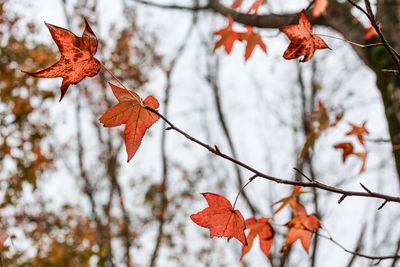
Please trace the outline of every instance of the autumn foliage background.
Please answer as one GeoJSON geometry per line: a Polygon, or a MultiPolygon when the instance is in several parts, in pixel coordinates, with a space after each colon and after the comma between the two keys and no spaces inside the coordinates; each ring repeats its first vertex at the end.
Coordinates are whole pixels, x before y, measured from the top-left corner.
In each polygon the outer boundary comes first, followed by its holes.
{"type": "MultiPolygon", "coordinates": [[[[143,97],[153,95],[158,99],[161,114],[188,133],[261,171],[277,177],[298,181],[306,179],[292,168],[297,167],[313,179],[340,188],[362,191],[361,183],[371,190],[394,196],[399,196],[399,182],[395,155],[398,147],[389,134],[388,125],[394,125],[389,131],[400,131],[385,112],[387,100],[379,87],[385,82],[379,69],[392,67],[380,47],[369,48],[371,61],[368,66],[360,51],[343,41],[321,37],[332,50],[318,50],[307,63],[282,59],[290,40],[276,28],[298,23],[299,13],[313,1],[243,1],[240,11],[244,13],[256,2],[260,4],[258,14],[296,14],[291,23],[269,29],[246,28],[211,10],[198,12],[175,7],[205,6],[209,1],[150,2],[162,5],[174,4],[175,8],[147,4],[140,1],[33,1],[0,1],[0,177],[1,181],[0,238],[3,243],[1,258],[4,266],[187,266],[261,266],[369,266],[379,261],[356,256],[342,249],[376,256],[400,254],[399,209],[397,203],[389,203],[379,210],[382,200],[368,198],[348,197],[339,204],[340,195],[305,187],[299,199],[309,214],[315,213],[323,227],[314,235],[308,254],[299,241],[282,252],[292,215],[288,207],[274,217],[272,224],[275,234],[268,259],[261,251],[256,238],[251,250],[241,260],[242,244],[233,238],[228,244],[225,239],[209,238],[209,230],[197,226],[189,217],[207,207],[201,192],[211,192],[223,196],[233,203],[240,189],[252,174],[192,143],[173,131],[165,131],[166,123],[160,120],[147,132],[137,153],[128,164],[123,135],[123,128],[104,128],[98,119],[117,102],[108,84],[115,81],[105,70],[70,87],[62,102],[58,103],[61,80],[41,80],[30,77],[21,71],[34,72],[48,67],[57,61],[59,53],[42,21],[69,29],[80,37],[86,17],[100,42],[96,56],[128,87],[143,97]],[[240,34],[229,49],[218,43],[220,31],[230,25],[240,34]],[[264,45],[258,44],[250,55],[244,38],[253,31],[259,34],[264,45]],[[361,142],[355,135],[345,135],[364,123],[368,133],[361,142]],[[352,143],[355,153],[366,153],[365,170],[362,170],[362,156],[344,154],[352,143]],[[333,125],[321,131],[321,114],[328,114],[333,125]],[[303,149],[311,133],[315,135],[314,149],[303,149]]],[[[271,204],[292,194],[293,186],[282,185],[256,178],[240,195],[236,207],[246,218],[272,217],[279,206],[271,204]]],[[[347,3],[352,15],[352,23],[363,23],[355,28],[363,43],[380,41],[364,37],[370,25],[362,13],[347,3]]],[[[330,27],[320,27],[316,24],[312,31],[344,38],[341,34],[330,27]]],[[[398,257],[380,261],[378,266],[398,266],[398,257]]],[[[398,89],[398,76],[385,74],[389,83],[398,89]]],[[[326,18],[332,18],[328,8],[337,8],[336,1],[329,1],[326,18]]],[[[322,19],[311,21],[327,26],[322,19]]],[[[225,1],[228,8],[234,1],[225,1]]]]}

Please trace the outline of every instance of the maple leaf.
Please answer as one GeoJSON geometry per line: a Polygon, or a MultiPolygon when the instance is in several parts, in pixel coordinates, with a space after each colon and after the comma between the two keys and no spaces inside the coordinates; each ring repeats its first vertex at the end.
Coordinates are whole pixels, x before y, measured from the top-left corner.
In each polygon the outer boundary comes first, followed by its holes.
{"type": "Polygon", "coordinates": [[[230,202],[223,196],[211,193],[202,193],[207,202],[209,207],[197,213],[190,216],[193,221],[200,226],[210,229],[210,238],[215,236],[220,237],[228,237],[228,241],[233,237],[240,241],[244,246],[248,245],[246,237],[244,233],[245,227],[245,222],[243,216],[239,210],[234,210],[230,202]]]}
{"type": "Polygon", "coordinates": [[[374,37],[379,36],[374,27],[371,26],[367,28],[364,28],[365,33],[364,38],[365,40],[369,40],[373,38],[374,37]]]}
{"type": "MultiPolygon", "coordinates": [[[[308,114],[307,115],[307,116],[311,121],[313,123],[316,122],[318,123],[317,132],[320,134],[330,126],[330,120],[329,115],[326,108],[323,103],[319,100],[318,103],[318,109],[308,114]]],[[[312,129],[313,128],[315,128],[313,125],[312,123],[312,129]]]]}
{"type": "Polygon", "coordinates": [[[51,24],[45,23],[60,51],[61,55],[60,60],[48,68],[37,72],[32,73],[26,72],[33,77],[46,78],[51,78],[62,77],[63,81],[60,88],[61,92],[60,102],[62,100],[70,85],[79,83],[80,81],[86,77],[92,77],[96,75],[100,69],[100,63],[94,56],[97,50],[98,41],[94,33],[85,18],[85,29],[81,37],[78,37],[68,30],[51,24]]]}
{"type": "Polygon", "coordinates": [[[265,3],[265,0],[256,0],[252,5],[248,11],[246,12],[249,13],[252,11],[254,11],[254,16],[256,16],[258,12],[259,7],[265,3]]]}
{"type": "Polygon", "coordinates": [[[343,162],[345,162],[346,158],[353,153],[353,145],[351,143],[347,142],[343,143],[337,144],[333,147],[336,149],[343,149],[343,154],[342,159],[343,157],[343,162]]]}
{"type": "Polygon", "coordinates": [[[364,146],[363,134],[364,135],[365,135],[369,134],[368,130],[365,127],[366,122],[365,120],[361,126],[357,126],[351,123],[349,124],[353,127],[352,128],[349,132],[346,133],[347,136],[352,135],[356,135],[360,143],[364,146]]]}
{"type": "Polygon", "coordinates": [[[269,218],[263,218],[258,219],[250,218],[245,221],[246,225],[246,229],[250,229],[247,239],[248,244],[247,246],[243,246],[242,251],[241,259],[249,252],[252,247],[254,239],[258,234],[260,243],[260,248],[267,258],[269,258],[269,253],[271,246],[273,242],[275,232],[269,223],[269,218]]]}
{"type": "Polygon", "coordinates": [[[365,169],[367,154],[367,152],[356,152],[352,153],[352,154],[362,159],[362,165],[360,169],[360,173],[362,173],[365,169]]]}
{"type": "Polygon", "coordinates": [[[312,12],[313,17],[316,18],[320,16],[325,13],[328,5],[328,0],[315,0],[314,5],[312,12]]]}
{"type": "Polygon", "coordinates": [[[303,246],[307,253],[308,253],[311,242],[313,231],[320,228],[320,222],[318,218],[317,218],[315,214],[307,215],[305,208],[299,203],[297,214],[285,225],[289,227],[289,230],[286,236],[285,243],[281,250],[283,252],[291,245],[297,240],[300,239],[303,246]]]}
{"type": "Polygon", "coordinates": [[[287,49],[284,53],[283,57],[286,59],[294,59],[303,56],[301,62],[305,62],[309,60],[317,49],[322,49],[329,48],[325,42],[321,38],[317,36],[312,34],[312,26],[306,15],[304,10],[300,13],[299,24],[297,25],[290,25],[279,29],[287,35],[291,42],[287,49]]]}
{"type": "Polygon", "coordinates": [[[296,197],[300,195],[309,192],[305,192],[301,191],[302,186],[295,186],[292,191],[290,196],[283,198],[280,200],[272,204],[273,205],[275,205],[279,203],[282,203],[278,209],[274,212],[274,216],[276,214],[284,208],[285,206],[289,204],[292,209],[293,213],[295,213],[296,215],[299,206],[300,204],[300,210],[302,206],[297,200],[296,197]]]}
{"type": "Polygon", "coordinates": [[[139,96],[131,90],[124,89],[109,83],[116,98],[118,99],[119,103],[115,105],[108,110],[101,116],[100,121],[106,127],[114,127],[122,124],[126,124],[124,132],[126,149],[128,156],[128,162],[132,159],[139,147],[142,139],[147,129],[151,127],[159,118],[159,116],[148,110],[144,107],[147,106],[156,110],[159,106],[157,99],[152,96],[149,96],[142,102],[139,96]]]}
{"type": "Polygon", "coordinates": [[[300,158],[304,157],[311,147],[311,149],[313,149],[315,144],[315,142],[319,136],[320,135],[313,130],[307,135],[306,140],[306,141],[300,153],[299,159],[300,158]]]}
{"type": "Polygon", "coordinates": [[[266,51],[266,47],[262,40],[260,35],[258,33],[254,33],[253,28],[254,27],[248,26],[244,27],[246,28],[247,32],[243,33],[240,33],[240,40],[245,40],[247,43],[245,53],[245,61],[247,61],[250,57],[254,49],[258,44],[265,53],[266,51]]]}
{"type": "Polygon", "coordinates": [[[231,17],[228,17],[228,25],[227,27],[215,32],[214,34],[216,35],[220,35],[221,37],[216,43],[213,49],[213,53],[214,53],[216,49],[224,45],[226,53],[230,54],[231,51],[233,46],[234,41],[239,40],[239,33],[232,30],[232,27],[233,21],[231,17]]]}
{"type": "Polygon", "coordinates": [[[242,5],[242,1],[244,0],[236,0],[232,3],[231,8],[235,9],[240,7],[242,5]]]}
{"type": "Polygon", "coordinates": [[[329,115],[326,108],[321,101],[318,101],[318,108],[317,110],[307,114],[307,118],[310,120],[311,128],[306,138],[306,141],[302,149],[299,158],[304,157],[310,148],[313,149],[316,141],[322,133],[322,132],[326,130],[330,127],[335,127],[337,123],[341,120],[343,114],[339,114],[336,118],[336,120],[334,123],[330,123],[329,115]]]}

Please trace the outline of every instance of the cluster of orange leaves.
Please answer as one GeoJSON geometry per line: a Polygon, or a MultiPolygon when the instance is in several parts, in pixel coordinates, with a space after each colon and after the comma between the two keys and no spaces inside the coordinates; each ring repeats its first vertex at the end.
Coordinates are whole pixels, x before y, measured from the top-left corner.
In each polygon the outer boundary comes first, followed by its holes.
{"type": "MultiPolygon", "coordinates": [[[[292,25],[281,28],[279,30],[286,34],[291,41],[283,56],[286,59],[294,59],[303,56],[302,62],[308,61],[313,55],[317,49],[325,49],[330,47],[317,35],[312,34],[312,26],[306,15],[304,10],[300,13],[299,24],[297,25],[292,25]]],[[[214,47],[213,52],[219,47],[224,46],[227,54],[230,54],[235,41],[246,41],[245,62],[249,59],[254,49],[258,45],[266,53],[266,47],[259,34],[254,32],[253,27],[249,26],[246,26],[246,32],[237,32],[232,29],[233,21],[231,17],[228,17],[228,26],[220,30],[215,32],[215,35],[219,35],[220,39],[216,43],[214,47]]],[[[313,17],[318,17],[325,13],[328,4],[328,0],[317,0],[314,5],[313,12],[313,17]]],[[[260,7],[265,3],[265,0],[256,0],[247,12],[248,13],[252,13],[256,16],[260,7]]],[[[240,8],[242,4],[242,0],[235,0],[231,7],[235,9],[240,8]]]]}
{"type": "MultiPolygon", "coordinates": [[[[349,155],[353,155],[361,159],[362,161],[362,165],[360,169],[360,173],[364,171],[366,163],[367,153],[366,151],[362,152],[356,152],[355,153],[353,144],[349,142],[343,142],[345,143],[341,143],[334,145],[335,150],[336,149],[343,149],[343,153],[342,158],[344,163],[349,155]]],[[[368,130],[365,127],[366,122],[363,122],[361,126],[353,125],[355,124],[349,123],[352,128],[352,129],[346,133],[347,136],[354,135],[356,136],[360,144],[365,148],[365,146],[363,136],[369,134],[368,130]]]]}
{"type": "Polygon", "coordinates": [[[270,222],[278,212],[280,212],[285,206],[289,205],[292,211],[293,216],[291,220],[285,224],[289,229],[286,235],[285,242],[280,251],[283,252],[296,241],[300,240],[303,247],[308,253],[312,237],[314,230],[320,228],[320,222],[315,214],[307,214],[305,207],[297,200],[299,195],[306,193],[302,191],[300,186],[296,186],[293,190],[290,196],[284,198],[274,203],[273,205],[281,203],[280,207],[275,211],[273,216],[269,218],[263,217],[257,219],[255,218],[244,219],[240,211],[234,209],[229,201],[224,197],[220,195],[211,193],[202,193],[209,206],[203,210],[190,216],[193,221],[198,225],[209,229],[210,233],[210,238],[217,237],[227,237],[228,241],[233,237],[243,244],[241,259],[249,252],[253,245],[255,239],[258,235],[260,248],[267,258],[269,258],[269,252],[274,240],[275,232],[270,222]],[[244,230],[250,230],[246,238],[244,230]]]}
{"type": "Polygon", "coordinates": [[[260,35],[254,32],[253,27],[249,26],[245,27],[247,31],[245,32],[235,32],[232,28],[233,21],[230,16],[228,19],[228,26],[216,32],[215,31],[215,35],[220,35],[221,38],[218,40],[214,47],[213,52],[215,52],[215,50],[223,45],[227,54],[230,54],[234,41],[246,41],[245,60],[247,61],[250,57],[255,47],[259,45],[262,50],[266,53],[266,47],[262,40],[260,35]]]}

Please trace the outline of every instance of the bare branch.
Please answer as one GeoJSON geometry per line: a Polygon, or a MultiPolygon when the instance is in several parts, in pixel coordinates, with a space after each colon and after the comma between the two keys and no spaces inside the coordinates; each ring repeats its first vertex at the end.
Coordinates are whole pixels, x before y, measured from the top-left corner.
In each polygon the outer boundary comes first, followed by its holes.
{"type": "Polygon", "coordinates": [[[317,181],[309,182],[295,181],[274,177],[257,170],[250,166],[232,157],[227,155],[207,144],[195,138],[177,127],[161,114],[155,110],[150,107],[146,106],[145,108],[150,111],[156,114],[169,125],[172,130],[174,130],[182,135],[186,138],[196,143],[210,151],[210,152],[236,164],[252,172],[256,175],[265,179],[272,181],[276,183],[300,186],[314,188],[318,188],[322,190],[343,195],[351,196],[355,196],[380,199],[386,200],[389,202],[395,202],[400,203],[400,197],[392,196],[371,191],[367,192],[354,191],[350,191],[338,188],[321,183],[317,181]]]}

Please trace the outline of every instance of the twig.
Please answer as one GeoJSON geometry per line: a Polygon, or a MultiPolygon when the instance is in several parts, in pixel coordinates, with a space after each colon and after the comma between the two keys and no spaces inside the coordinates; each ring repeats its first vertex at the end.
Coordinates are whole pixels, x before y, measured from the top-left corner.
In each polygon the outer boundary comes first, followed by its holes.
{"type": "Polygon", "coordinates": [[[395,202],[400,203],[400,197],[397,197],[370,191],[371,193],[366,192],[354,191],[350,191],[338,188],[321,183],[317,181],[307,182],[287,180],[271,176],[261,172],[248,165],[217,150],[211,146],[195,138],[177,127],[161,114],[157,111],[151,108],[152,107],[145,106],[146,109],[156,114],[169,125],[171,129],[179,133],[191,141],[205,148],[214,154],[219,156],[240,166],[252,172],[258,176],[276,183],[300,186],[314,188],[318,188],[322,190],[343,195],[352,196],[366,197],[386,200],[389,202],[395,202]]]}
{"type": "Polygon", "coordinates": [[[364,44],[360,44],[355,42],[350,41],[346,39],[333,36],[330,35],[320,34],[315,33],[314,35],[316,35],[329,38],[340,40],[348,43],[359,47],[362,48],[367,48],[374,47],[383,46],[383,43],[364,44]]]}
{"type": "Polygon", "coordinates": [[[384,69],[380,70],[383,72],[397,74],[400,72],[398,70],[384,69]]]}
{"type": "Polygon", "coordinates": [[[332,236],[328,233],[329,236],[321,235],[323,234],[315,233],[319,236],[330,241],[335,244],[346,252],[354,255],[360,257],[366,258],[372,260],[379,260],[377,261],[392,259],[396,259],[400,258],[400,255],[394,254],[396,255],[379,256],[375,256],[369,255],[355,251],[352,251],[346,248],[337,241],[336,240],[332,238],[332,236]]]}
{"type": "Polygon", "coordinates": [[[347,0],[348,2],[356,8],[358,9],[368,17],[369,17],[368,13],[361,7],[356,3],[351,0],[347,0]]]}
{"type": "Polygon", "coordinates": [[[165,9],[187,10],[185,11],[197,11],[210,9],[208,5],[204,6],[186,6],[171,4],[160,4],[148,1],[140,0],[135,0],[133,1],[144,5],[160,8],[165,9]]]}
{"type": "Polygon", "coordinates": [[[371,5],[369,0],[364,0],[369,19],[376,32],[377,32],[384,46],[392,58],[392,59],[396,66],[399,72],[398,75],[400,75],[400,64],[398,56],[399,54],[392,51],[395,51],[390,45],[384,36],[378,24],[375,19],[375,17],[372,11],[371,5]]]}
{"type": "MultiPolygon", "coordinates": [[[[215,69],[211,69],[210,62],[207,69],[208,73],[206,78],[212,88],[217,112],[220,124],[229,146],[231,153],[234,158],[238,158],[237,156],[236,149],[233,142],[231,135],[226,122],[225,116],[223,112],[220,94],[220,90],[217,79],[218,75],[218,60],[215,69]]],[[[252,213],[253,217],[255,217],[257,213],[257,210],[251,202],[246,192],[243,192],[242,195],[250,209],[252,213]]],[[[239,190],[243,182],[243,181],[239,166],[235,164],[234,166],[236,174],[237,180],[237,184],[239,190]]],[[[216,146],[216,151],[220,152],[219,151],[216,146]]]]}

